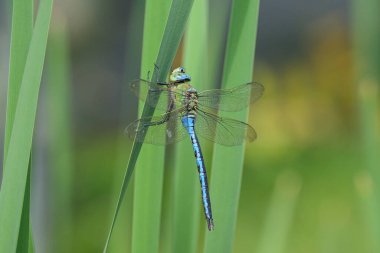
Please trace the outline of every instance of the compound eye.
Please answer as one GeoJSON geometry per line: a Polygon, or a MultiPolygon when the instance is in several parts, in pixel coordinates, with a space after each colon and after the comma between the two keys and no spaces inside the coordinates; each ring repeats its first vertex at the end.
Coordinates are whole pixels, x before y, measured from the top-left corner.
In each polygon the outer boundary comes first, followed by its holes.
{"type": "Polygon", "coordinates": [[[181,73],[184,73],[185,71],[183,67],[180,67],[179,69],[181,73]]]}

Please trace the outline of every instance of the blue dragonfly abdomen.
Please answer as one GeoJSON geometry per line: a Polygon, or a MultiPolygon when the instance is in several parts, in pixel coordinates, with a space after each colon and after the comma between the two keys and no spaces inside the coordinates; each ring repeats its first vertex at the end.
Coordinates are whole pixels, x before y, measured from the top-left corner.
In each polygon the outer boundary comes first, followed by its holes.
{"type": "Polygon", "coordinates": [[[208,182],[206,170],[202,152],[195,130],[195,124],[196,118],[195,114],[190,113],[183,116],[181,120],[183,125],[187,131],[190,137],[195,156],[198,169],[199,176],[201,187],[201,192],[204,211],[208,227],[208,230],[212,231],[214,227],[210,199],[208,187],[208,182]]]}

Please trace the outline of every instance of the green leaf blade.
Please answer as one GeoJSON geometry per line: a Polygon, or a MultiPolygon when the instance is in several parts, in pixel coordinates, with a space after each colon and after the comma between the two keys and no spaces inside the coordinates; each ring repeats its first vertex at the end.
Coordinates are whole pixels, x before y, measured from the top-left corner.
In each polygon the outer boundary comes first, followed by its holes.
{"type": "MultiPolygon", "coordinates": [[[[227,253],[231,252],[234,239],[242,173],[244,157],[244,145],[233,147],[225,147],[215,144],[212,164],[211,189],[210,196],[212,201],[215,227],[214,231],[206,234],[204,252],[208,253],[215,252],[227,253]]],[[[222,88],[230,88],[243,83],[251,81],[252,77],[253,64],[257,25],[259,4],[259,0],[234,0],[232,9],[224,67],[224,72],[222,88]]],[[[248,117],[247,110],[238,113],[220,114],[221,116],[225,116],[244,121],[247,121],[248,117]]]]}
{"type": "Polygon", "coordinates": [[[19,93],[12,131],[9,141],[8,153],[5,159],[4,173],[2,187],[0,194],[0,224],[0,252],[16,252],[19,231],[22,211],[27,182],[28,168],[37,105],[39,88],[41,79],[50,20],[52,5],[52,0],[44,0],[40,2],[40,6],[30,44],[19,93]]]}
{"type": "Polygon", "coordinates": [[[7,104],[6,121],[4,141],[4,157],[7,157],[8,148],[15,115],[16,107],[22,80],[22,73],[24,73],[25,63],[27,58],[29,46],[32,34],[33,26],[33,0],[25,0],[23,1],[14,1],[13,5],[12,22],[11,42],[10,51],[9,78],[8,85],[7,104]]]}
{"type": "MultiPolygon", "coordinates": [[[[380,9],[380,5],[379,1],[373,0],[363,2],[356,0],[351,2],[352,8],[352,21],[353,51],[355,72],[355,84],[358,95],[357,100],[358,104],[361,156],[364,162],[365,171],[360,174],[369,174],[364,176],[358,175],[358,178],[367,178],[374,186],[378,186],[380,182],[380,172],[379,168],[380,160],[378,152],[380,148],[380,142],[378,133],[379,125],[379,115],[380,101],[379,97],[380,81],[380,62],[379,58],[380,48],[380,30],[378,25],[380,21],[378,13],[380,9]]],[[[372,247],[374,252],[380,251],[380,243],[378,239],[380,235],[380,221],[378,213],[380,212],[380,192],[379,187],[372,187],[369,192],[365,194],[359,190],[359,195],[362,202],[363,216],[367,223],[370,230],[372,247]]]]}
{"type": "MultiPolygon", "coordinates": [[[[9,74],[6,117],[4,141],[4,158],[7,156],[10,138],[12,132],[17,102],[18,98],[26,61],[33,28],[33,0],[26,0],[24,1],[13,1],[12,25],[11,40],[10,53],[9,74]]],[[[29,230],[30,188],[30,178],[28,175],[27,186],[25,189],[21,222],[19,232],[17,248],[18,252],[27,252],[30,231],[29,230]]],[[[30,164],[29,162],[28,174],[30,174],[30,164]]],[[[5,167],[5,158],[3,164],[5,167]]]]}
{"type": "Polygon", "coordinates": [[[48,200],[49,208],[53,214],[59,218],[48,222],[49,226],[49,239],[60,238],[62,240],[46,240],[50,242],[48,248],[55,252],[59,252],[60,249],[65,248],[69,251],[73,250],[72,239],[72,209],[71,202],[73,181],[72,183],[73,165],[73,143],[71,127],[72,120],[70,115],[72,110],[70,102],[71,101],[70,78],[70,57],[68,32],[66,18],[63,12],[56,12],[60,14],[52,20],[47,50],[47,58],[46,99],[49,106],[47,109],[48,143],[47,141],[50,173],[52,183],[51,196],[48,200]]]}
{"type": "MultiPolygon", "coordinates": [[[[189,137],[177,144],[175,152],[175,164],[174,195],[173,218],[174,222],[172,236],[172,252],[194,253],[198,251],[199,232],[200,224],[205,224],[205,221],[200,222],[202,204],[201,199],[199,177],[191,143],[189,137]]],[[[199,0],[195,0],[193,8],[189,18],[187,29],[184,40],[183,68],[192,76],[191,84],[199,90],[204,90],[210,88],[210,83],[206,81],[208,72],[207,56],[208,30],[208,2],[199,0]]],[[[202,149],[204,157],[209,152],[208,147],[202,141],[202,149]]]]}
{"type": "MultiPolygon", "coordinates": [[[[171,7],[157,57],[155,62],[159,67],[159,72],[155,68],[152,76],[152,80],[164,81],[172,63],[182,36],[185,26],[193,1],[178,0],[174,0],[171,7]]],[[[134,142],[119,196],[117,203],[115,213],[111,225],[103,252],[107,252],[114,225],[123,199],[132,175],[139,155],[142,147],[142,143],[134,142]]],[[[145,215],[134,214],[133,221],[133,230],[137,229],[134,235],[133,241],[139,242],[139,245],[132,244],[132,252],[140,251],[138,252],[155,252],[153,251],[144,251],[148,249],[138,240],[134,238],[144,236],[140,226],[149,227],[151,223],[153,230],[151,235],[154,240],[159,240],[159,236],[155,229],[158,225],[148,220],[151,219],[156,220],[159,212],[155,212],[152,217],[148,219],[145,215]]],[[[148,159],[141,159],[140,166],[145,166],[144,162],[148,162],[147,166],[151,166],[149,159],[154,160],[154,169],[157,169],[163,176],[163,170],[159,171],[163,163],[163,151],[156,147],[148,146],[143,149],[148,159]]],[[[159,45],[159,39],[149,40],[145,35],[145,28],[144,31],[143,60],[141,70],[143,76],[154,67],[154,62],[145,62],[144,57],[154,55],[154,49],[155,45],[159,45]],[[154,43],[152,47],[145,46],[145,43],[154,43]]],[[[154,4],[162,5],[162,3],[155,3],[152,0],[152,6],[147,0],[147,12],[152,15],[145,21],[152,25],[152,33],[157,35],[158,31],[153,29],[156,24],[162,17],[163,13],[158,11],[154,4]]],[[[140,117],[148,117],[154,114],[154,108],[150,107],[149,105],[145,104],[140,117]]],[[[148,175],[141,175],[141,182],[139,183],[139,175],[136,175],[135,183],[136,187],[144,187],[143,184],[150,180],[144,178],[148,175]]],[[[155,201],[152,196],[147,199],[151,198],[157,207],[157,201],[161,202],[161,198],[156,196],[155,201]]],[[[144,205],[143,200],[144,197],[140,195],[140,203],[137,202],[135,205],[144,205]]],[[[152,250],[158,250],[157,242],[153,242],[152,250]]],[[[159,177],[156,181],[163,181],[159,177]]],[[[142,242],[146,243],[145,238],[142,242]]],[[[162,186],[162,182],[158,182],[162,186]]]]}

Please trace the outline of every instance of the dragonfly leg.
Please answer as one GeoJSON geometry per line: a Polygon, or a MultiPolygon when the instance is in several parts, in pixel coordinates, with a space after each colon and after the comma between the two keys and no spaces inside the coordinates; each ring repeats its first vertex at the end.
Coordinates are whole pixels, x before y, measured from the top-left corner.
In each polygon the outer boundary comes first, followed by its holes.
{"type": "Polygon", "coordinates": [[[146,123],[143,124],[143,127],[155,126],[158,125],[163,124],[168,121],[170,117],[166,116],[163,118],[163,119],[158,121],[146,123]]]}
{"type": "Polygon", "coordinates": [[[147,80],[150,80],[150,70],[148,70],[147,75],[147,80]]]}
{"type": "MultiPolygon", "coordinates": [[[[169,84],[170,83],[160,82],[159,83],[158,79],[157,77],[156,83],[159,85],[168,86],[169,84]]],[[[155,68],[157,71],[158,76],[157,74],[158,77],[160,73],[160,71],[159,67],[155,62],[154,64],[155,68]]]]}
{"type": "Polygon", "coordinates": [[[154,64],[155,68],[159,74],[159,67],[155,62],[154,64]]]}
{"type": "Polygon", "coordinates": [[[156,83],[159,85],[164,86],[169,86],[170,84],[171,83],[161,82],[157,81],[156,83]]]}
{"type": "MultiPolygon", "coordinates": [[[[163,124],[168,121],[169,121],[171,115],[168,113],[167,113],[161,120],[153,122],[145,123],[142,125],[145,127],[154,126],[158,125],[163,124]]],[[[172,109],[174,105],[175,104],[171,103],[168,106],[168,112],[170,112],[172,109]]]]}
{"type": "Polygon", "coordinates": [[[158,125],[166,123],[170,119],[171,115],[170,113],[174,108],[174,103],[173,98],[170,98],[167,110],[167,112],[161,120],[153,122],[145,123],[144,122],[143,127],[155,126],[158,125]]]}

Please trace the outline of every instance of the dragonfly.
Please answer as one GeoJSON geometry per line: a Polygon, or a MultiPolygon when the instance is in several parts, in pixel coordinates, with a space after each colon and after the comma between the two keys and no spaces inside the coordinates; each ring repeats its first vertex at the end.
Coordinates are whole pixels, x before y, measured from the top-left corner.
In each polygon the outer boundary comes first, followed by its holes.
{"type": "Polygon", "coordinates": [[[234,119],[221,117],[217,115],[217,110],[232,112],[242,110],[259,99],[263,95],[264,87],[260,84],[255,82],[251,82],[240,85],[230,89],[217,89],[201,91],[199,92],[190,84],[191,78],[185,71],[183,67],[179,67],[172,72],[169,78],[169,83],[150,82],[146,80],[140,79],[131,83],[130,88],[140,99],[145,100],[148,105],[166,111],[162,114],[138,119],[127,126],[126,131],[128,137],[138,142],[160,145],[172,144],[182,140],[187,136],[190,137],[194,153],[200,181],[202,202],[207,225],[209,231],[214,230],[214,224],[211,206],[207,175],[205,164],[198,136],[213,142],[226,146],[234,146],[241,145],[244,141],[251,142],[258,137],[253,127],[246,123],[234,119]]]}

